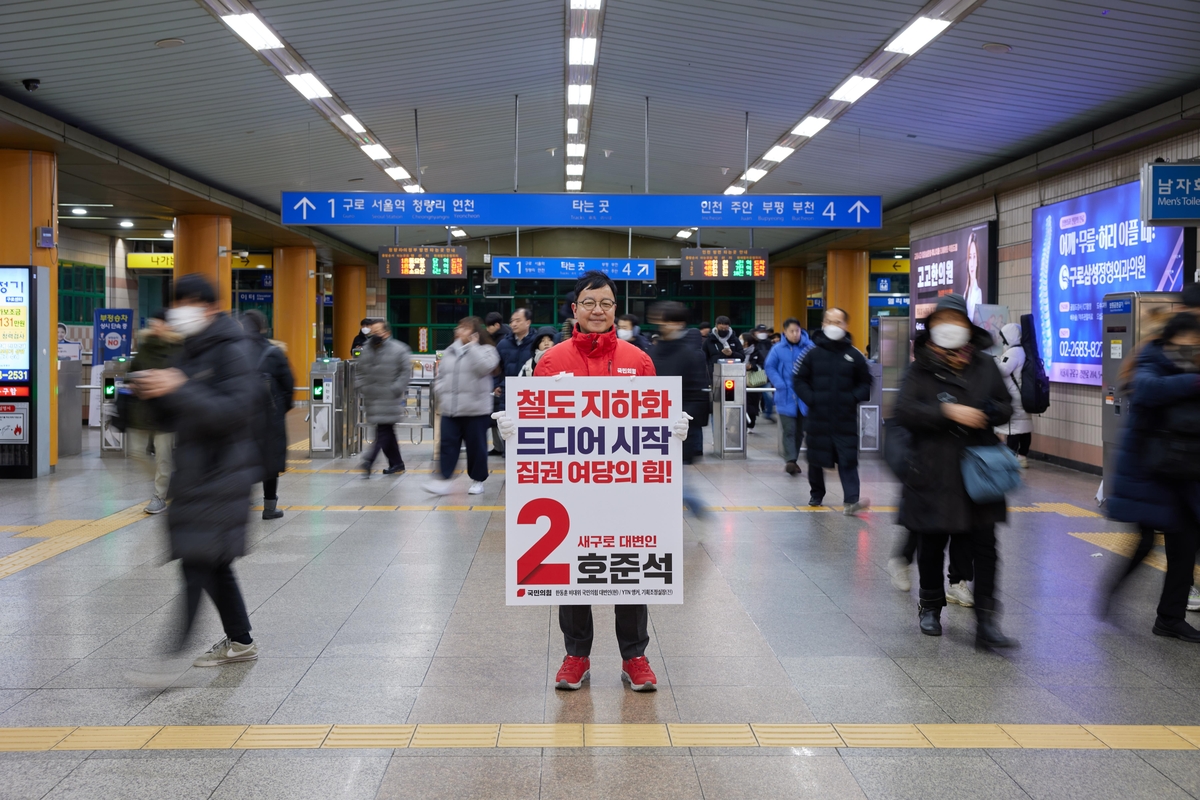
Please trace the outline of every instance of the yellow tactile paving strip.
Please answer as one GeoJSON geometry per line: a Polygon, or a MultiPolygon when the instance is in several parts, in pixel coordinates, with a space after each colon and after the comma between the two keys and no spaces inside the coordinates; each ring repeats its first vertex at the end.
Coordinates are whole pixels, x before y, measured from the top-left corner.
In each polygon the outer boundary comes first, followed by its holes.
{"type": "Polygon", "coordinates": [[[143,510],[144,504],[139,504],[97,520],[87,521],[70,521],[62,520],[35,527],[17,535],[29,538],[44,538],[44,540],[9,555],[0,558],[0,580],[81,545],[113,532],[146,517],[143,510]],[[68,523],[74,527],[64,530],[68,523]]]}
{"type": "Polygon", "coordinates": [[[690,723],[546,724],[476,724],[153,726],[0,728],[0,752],[44,752],[52,750],[336,749],[465,748],[469,749],[522,748],[689,747],[812,748],[992,749],[1200,750],[1200,726],[1110,725],[933,724],[694,724],[690,723]]]}
{"type": "MultiPolygon", "coordinates": [[[[1110,552],[1129,558],[1134,552],[1140,538],[1138,534],[1123,532],[1069,532],[1070,536],[1080,539],[1110,552]]],[[[1165,573],[1167,564],[1165,553],[1157,550],[1151,550],[1146,556],[1142,563],[1165,573]]],[[[1156,545],[1161,547],[1164,543],[1164,538],[1161,534],[1156,536],[1156,545]]],[[[1200,580],[1200,565],[1195,570],[1196,577],[1200,580]]]]}

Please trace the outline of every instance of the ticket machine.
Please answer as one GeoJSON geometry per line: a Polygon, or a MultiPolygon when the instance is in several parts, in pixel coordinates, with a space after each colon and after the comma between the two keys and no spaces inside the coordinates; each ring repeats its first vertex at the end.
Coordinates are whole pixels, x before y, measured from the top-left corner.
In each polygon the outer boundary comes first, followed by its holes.
{"type": "Polygon", "coordinates": [[[746,364],[739,360],[720,360],[714,363],[712,392],[713,409],[714,456],[725,459],[746,459],[746,364]]]}
{"type": "Polygon", "coordinates": [[[335,358],[318,358],[310,367],[310,406],[309,413],[310,435],[310,459],[333,459],[341,456],[345,424],[345,362],[335,358]]]}

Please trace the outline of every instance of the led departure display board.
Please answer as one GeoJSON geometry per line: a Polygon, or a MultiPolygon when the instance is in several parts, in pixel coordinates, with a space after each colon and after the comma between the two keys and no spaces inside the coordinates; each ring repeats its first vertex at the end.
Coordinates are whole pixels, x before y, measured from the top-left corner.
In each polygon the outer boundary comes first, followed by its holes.
{"type": "Polygon", "coordinates": [[[765,280],[768,276],[768,250],[764,248],[682,248],[681,253],[681,281],[730,279],[765,280]]]}
{"type": "Polygon", "coordinates": [[[28,382],[30,366],[30,292],[28,268],[0,268],[0,382],[28,382]]]}
{"type": "Polygon", "coordinates": [[[439,246],[405,247],[392,246],[381,248],[379,257],[380,277],[387,278],[466,278],[467,247],[463,246],[439,246]]]}

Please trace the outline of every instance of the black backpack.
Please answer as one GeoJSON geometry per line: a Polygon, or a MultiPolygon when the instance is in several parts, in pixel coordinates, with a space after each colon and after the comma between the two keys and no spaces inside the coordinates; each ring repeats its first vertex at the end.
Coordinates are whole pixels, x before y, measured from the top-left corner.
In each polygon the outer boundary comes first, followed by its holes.
{"type": "Polygon", "coordinates": [[[1032,414],[1041,414],[1048,410],[1050,403],[1050,384],[1041,355],[1037,347],[1032,315],[1021,315],[1021,341],[1025,356],[1019,386],[1022,405],[1026,412],[1032,414]]]}

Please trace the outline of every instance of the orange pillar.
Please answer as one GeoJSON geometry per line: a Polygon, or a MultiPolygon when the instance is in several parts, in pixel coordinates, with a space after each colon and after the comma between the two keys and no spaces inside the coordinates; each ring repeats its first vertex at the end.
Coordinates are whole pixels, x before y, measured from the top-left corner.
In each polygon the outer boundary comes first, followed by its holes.
{"type": "Polygon", "coordinates": [[[175,275],[198,273],[203,275],[215,286],[219,307],[228,312],[232,307],[231,251],[232,245],[231,218],[217,215],[186,215],[175,218],[174,231],[175,275]]]}
{"type": "Polygon", "coordinates": [[[0,150],[0,265],[35,267],[35,281],[44,281],[48,284],[43,291],[36,285],[29,288],[30,308],[39,308],[36,330],[30,330],[29,351],[30,367],[36,366],[36,383],[31,394],[30,415],[36,415],[38,422],[37,462],[39,474],[47,474],[58,461],[58,382],[57,359],[58,291],[58,252],[56,247],[42,248],[37,246],[37,227],[52,227],[57,243],[57,163],[55,153],[24,150],[0,150]],[[45,305],[38,302],[39,296],[49,299],[45,305]],[[46,431],[49,435],[44,439],[40,431],[46,431]]]}
{"type": "Polygon", "coordinates": [[[869,334],[868,288],[870,269],[870,251],[830,250],[827,254],[826,289],[826,308],[837,307],[844,309],[850,315],[849,329],[855,346],[863,352],[867,351],[869,334]]]}
{"type": "Polygon", "coordinates": [[[334,356],[348,360],[351,356],[351,347],[354,337],[358,334],[361,320],[366,317],[367,266],[335,266],[334,271],[333,304],[334,356]]]}
{"type": "MultiPolygon", "coordinates": [[[[274,334],[276,339],[284,344],[297,387],[307,387],[309,370],[316,357],[317,332],[316,253],[314,248],[304,247],[275,248],[273,262],[274,300],[274,334]]],[[[309,401],[308,392],[297,392],[296,400],[309,401]]]]}
{"type": "Polygon", "coordinates": [[[803,267],[786,267],[782,268],[773,268],[774,318],[774,330],[782,333],[784,320],[792,316],[801,321],[801,325],[806,328],[807,284],[807,270],[803,267]]]}

